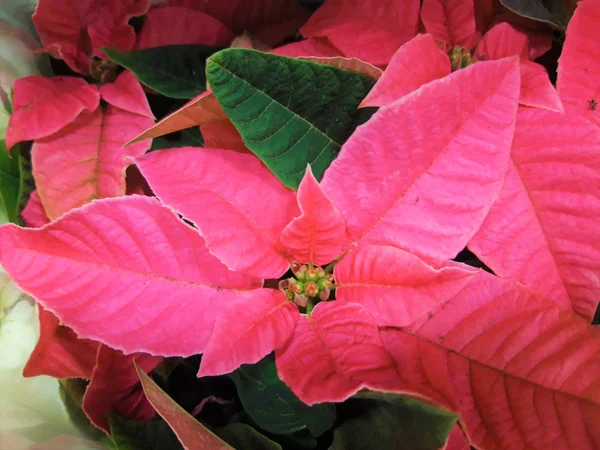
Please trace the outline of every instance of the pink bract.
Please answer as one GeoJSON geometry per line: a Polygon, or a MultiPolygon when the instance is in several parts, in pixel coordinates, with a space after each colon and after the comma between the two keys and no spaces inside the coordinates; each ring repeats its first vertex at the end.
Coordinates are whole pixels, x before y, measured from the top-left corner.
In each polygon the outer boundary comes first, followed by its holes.
{"type": "Polygon", "coordinates": [[[73,121],[85,110],[92,112],[99,108],[100,96],[96,87],[87,84],[83,79],[71,77],[57,77],[47,78],[40,76],[31,76],[20,79],[15,82],[12,107],[14,111],[9,120],[9,125],[6,136],[6,145],[8,149],[18,142],[37,139],[46,137],[58,131],[73,121]]]}
{"type": "Polygon", "coordinates": [[[559,60],[557,88],[565,108],[568,113],[582,116],[596,125],[600,127],[600,110],[597,106],[600,101],[600,84],[599,80],[600,68],[600,29],[598,25],[600,18],[600,3],[596,0],[585,0],[580,2],[567,28],[564,46],[559,60]]]}
{"type": "Polygon", "coordinates": [[[347,57],[356,57],[378,66],[384,66],[388,64],[395,51],[403,44],[415,36],[417,32],[420,5],[418,0],[408,0],[397,2],[382,2],[375,0],[359,0],[355,1],[333,0],[327,0],[311,17],[309,21],[300,29],[301,34],[306,38],[325,37],[347,57]],[[357,30],[360,30],[360,39],[357,40],[357,30]]]}
{"type": "Polygon", "coordinates": [[[98,108],[92,112],[84,111],[71,123],[59,131],[45,138],[36,140],[32,149],[33,174],[36,181],[37,191],[49,218],[54,219],[74,208],[84,205],[94,199],[120,196],[125,194],[125,170],[132,162],[126,158],[142,155],[149,147],[151,142],[144,141],[122,148],[127,141],[152,125],[153,117],[141,86],[131,73],[125,72],[112,84],[100,87],[100,94],[109,106],[98,108]]]}

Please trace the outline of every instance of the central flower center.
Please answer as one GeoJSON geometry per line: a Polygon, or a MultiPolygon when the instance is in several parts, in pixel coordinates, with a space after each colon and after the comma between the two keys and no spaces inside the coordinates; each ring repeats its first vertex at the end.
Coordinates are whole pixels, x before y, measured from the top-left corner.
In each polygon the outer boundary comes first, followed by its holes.
{"type": "Polygon", "coordinates": [[[334,287],[334,279],[332,274],[327,272],[321,267],[316,267],[310,264],[292,264],[291,268],[294,276],[280,281],[278,286],[285,294],[288,298],[299,306],[307,309],[307,314],[320,301],[325,301],[329,299],[331,291],[334,287]]]}

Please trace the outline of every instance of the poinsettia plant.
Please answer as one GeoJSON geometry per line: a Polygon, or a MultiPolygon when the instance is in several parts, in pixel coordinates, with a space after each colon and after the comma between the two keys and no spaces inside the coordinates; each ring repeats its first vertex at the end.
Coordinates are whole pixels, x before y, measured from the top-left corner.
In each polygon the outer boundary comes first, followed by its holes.
{"type": "Polygon", "coordinates": [[[38,302],[39,339],[23,369],[23,377],[50,376],[59,379],[64,402],[78,428],[106,448],[408,449],[600,449],[600,335],[593,324],[600,298],[600,28],[600,0],[572,2],[440,0],[391,2],[328,0],[323,2],[277,1],[40,1],[32,18],[43,49],[51,55],[55,75],[18,78],[10,95],[10,116],[1,158],[0,199],[13,222],[0,226],[0,263],[17,287],[38,302]]]}

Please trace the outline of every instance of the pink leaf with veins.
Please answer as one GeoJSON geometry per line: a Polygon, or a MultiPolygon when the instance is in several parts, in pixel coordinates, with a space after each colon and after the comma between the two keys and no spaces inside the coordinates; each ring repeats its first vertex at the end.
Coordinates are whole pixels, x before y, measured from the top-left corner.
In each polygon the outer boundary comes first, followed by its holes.
{"type": "Polygon", "coordinates": [[[580,115],[600,127],[600,77],[600,19],[600,3],[596,0],[585,0],[579,2],[574,14],[568,25],[563,49],[559,61],[558,69],[557,88],[567,113],[580,115]]]}
{"type": "Polygon", "coordinates": [[[600,298],[600,248],[597,244],[600,231],[600,135],[594,126],[579,118],[536,109],[520,108],[518,115],[509,169],[500,195],[480,229],[468,245],[473,252],[499,276],[515,280],[564,306],[571,302],[576,312],[591,321],[600,298]]]}
{"type": "Polygon", "coordinates": [[[408,325],[428,312],[436,305],[443,304],[461,290],[477,272],[467,266],[445,263],[439,268],[432,267],[414,255],[394,247],[376,246],[361,244],[358,248],[351,251],[336,265],[334,273],[337,286],[336,297],[338,303],[360,303],[373,314],[379,325],[400,326],[408,325]]]}
{"type": "Polygon", "coordinates": [[[374,244],[395,246],[428,258],[452,258],[461,251],[483,221],[500,190],[509,157],[517,106],[519,79],[518,62],[515,57],[498,61],[481,62],[424,86],[417,91],[381,109],[364,125],[358,128],[343,146],[339,156],[326,171],[321,184],[341,213],[352,241],[364,240],[374,244]],[[457,93],[455,102],[440,101],[448,96],[448,92],[457,93]]]}
{"type": "Polygon", "coordinates": [[[213,376],[229,373],[236,369],[242,364],[250,364],[255,363],[274,350],[283,346],[292,335],[299,316],[298,308],[281,291],[273,289],[263,289],[249,302],[243,299],[228,308],[217,320],[202,359],[198,376],[213,376]]]}
{"type": "Polygon", "coordinates": [[[420,16],[426,31],[437,41],[443,44],[444,51],[447,51],[456,46],[467,49],[471,49],[474,43],[476,28],[475,21],[474,0],[423,0],[420,16]]]}
{"type": "Polygon", "coordinates": [[[338,0],[327,0],[310,18],[300,31],[303,36],[308,38],[325,37],[347,57],[356,57],[375,65],[382,66],[387,65],[395,52],[399,47],[417,34],[419,17],[420,2],[416,0],[409,0],[390,2],[383,2],[376,0],[358,0],[354,1],[338,0]],[[360,34],[360,39],[356,39],[358,30],[360,34]]]}
{"type": "Polygon", "coordinates": [[[16,283],[83,338],[94,339],[128,353],[140,351],[165,356],[187,356],[203,352],[215,321],[231,301],[244,295],[250,303],[262,280],[229,271],[209,252],[197,231],[182,222],[174,212],[160,205],[156,199],[138,196],[127,197],[97,201],[69,213],[41,229],[23,229],[11,224],[0,228],[0,263],[16,283]]]}
{"type": "Polygon", "coordinates": [[[143,26],[137,37],[136,49],[143,49],[170,45],[193,44],[199,44],[216,47],[227,47],[235,37],[233,32],[225,25],[206,13],[192,9],[180,7],[166,7],[151,10],[147,15],[143,26]]]}
{"type": "Polygon", "coordinates": [[[450,74],[451,70],[450,62],[446,53],[439,49],[431,36],[427,34],[420,34],[403,45],[397,50],[380,79],[358,107],[384,106],[416,90],[425,84],[450,74]]]}
{"type": "Polygon", "coordinates": [[[22,141],[44,138],[58,131],[76,119],[79,114],[86,110],[93,111],[97,109],[100,101],[100,97],[97,87],[86,83],[83,79],[71,77],[53,77],[32,76],[19,79],[15,83],[12,104],[14,112],[10,115],[9,124],[6,135],[6,143],[7,149],[22,141]]]}
{"type": "Polygon", "coordinates": [[[596,418],[600,415],[599,369],[600,365],[600,334],[568,308],[564,309],[551,301],[537,296],[522,286],[480,271],[457,296],[408,327],[383,328],[381,336],[386,347],[397,361],[401,382],[389,386],[389,390],[427,397],[439,396],[461,413],[461,422],[472,444],[478,448],[495,449],[520,448],[550,448],[554,450],[589,449],[600,447],[596,418]]]}
{"type": "Polygon", "coordinates": [[[399,380],[394,361],[383,346],[375,320],[365,308],[358,304],[351,303],[342,305],[335,302],[324,302],[317,305],[310,316],[301,315],[298,321],[293,336],[284,347],[275,351],[277,368],[279,376],[303,402],[309,405],[324,402],[339,402],[346,399],[364,387],[376,388],[382,385],[393,385],[399,380]]]}
{"type": "Polygon", "coordinates": [[[178,438],[185,450],[235,450],[215,435],[207,428],[188,413],[164,392],[139,366],[137,370],[146,397],[160,415],[169,425],[178,438]]]}
{"type": "Polygon", "coordinates": [[[281,242],[293,260],[303,263],[310,263],[318,266],[325,265],[341,255],[346,238],[345,229],[345,224],[340,214],[314,177],[309,165],[299,187],[297,196],[300,209],[302,214],[287,225],[281,234],[281,242]]]}
{"type": "Polygon", "coordinates": [[[286,272],[289,265],[278,239],[283,229],[298,212],[295,192],[284,187],[261,162],[255,155],[236,152],[232,150],[185,147],[151,153],[137,160],[137,165],[153,190],[162,201],[175,209],[197,225],[210,251],[232,270],[249,273],[264,278],[278,278],[286,272]]]}
{"type": "Polygon", "coordinates": [[[121,110],[146,117],[155,120],[155,118],[151,110],[146,96],[141,85],[133,73],[128,71],[125,71],[118,76],[114,83],[105,84],[100,87],[100,95],[107,103],[121,110]]]}
{"type": "Polygon", "coordinates": [[[142,155],[149,147],[150,141],[144,141],[122,148],[125,142],[152,124],[152,119],[124,111],[110,105],[104,110],[100,108],[91,113],[87,112],[82,114],[71,124],[48,138],[37,140],[32,147],[32,156],[33,172],[38,192],[49,218],[54,219],[71,210],[86,204],[91,200],[126,195],[125,170],[132,162],[125,158],[142,155]]]}
{"type": "Polygon", "coordinates": [[[146,399],[142,390],[134,361],[146,373],[151,372],[160,362],[163,358],[140,353],[127,355],[101,344],[97,352],[96,363],[88,386],[85,393],[82,408],[92,423],[97,427],[109,434],[110,429],[108,419],[109,414],[117,414],[125,419],[138,420],[151,420],[155,414],[154,408],[146,399]]]}

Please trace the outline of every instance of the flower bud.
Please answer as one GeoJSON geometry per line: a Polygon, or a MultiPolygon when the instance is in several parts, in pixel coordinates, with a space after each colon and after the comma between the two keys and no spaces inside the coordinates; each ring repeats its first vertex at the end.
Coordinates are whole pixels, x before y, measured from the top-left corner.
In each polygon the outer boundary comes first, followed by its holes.
{"type": "Polygon", "coordinates": [[[296,280],[291,279],[290,281],[290,285],[289,289],[293,292],[297,294],[300,294],[304,292],[304,285],[296,280]]]}
{"type": "Polygon", "coordinates": [[[319,294],[319,299],[324,301],[329,299],[330,293],[330,289],[328,288],[324,288],[319,294]]]}
{"type": "Polygon", "coordinates": [[[306,307],[308,302],[308,298],[304,295],[300,294],[294,294],[293,300],[295,304],[296,304],[301,307],[306,307]]]}
{"type": "Polygon", "coordinates": [[[310,297],[315,297],[318,295],[319,291],[319,287],[316,283],[311,281],[304,284],[304,294],[310,297]]]}
{"type": "Polygon", "coordinates": [[[305,274],[306,280],[310,281],[314,281],[318,279],[319,277],[317,268],[311,267],[307,269],[305,274]]]}

